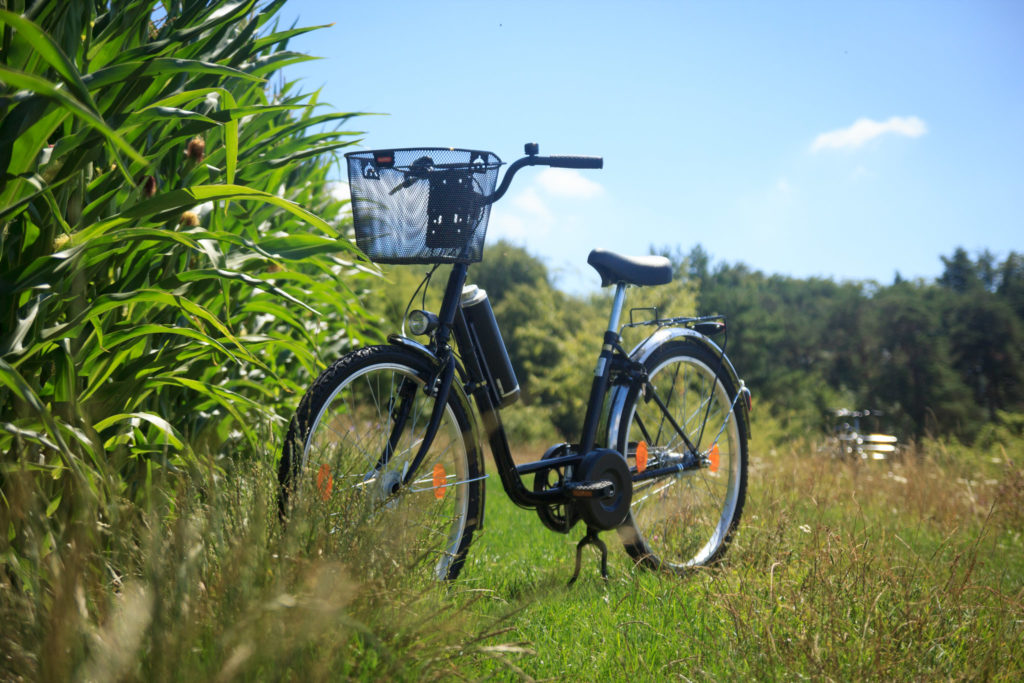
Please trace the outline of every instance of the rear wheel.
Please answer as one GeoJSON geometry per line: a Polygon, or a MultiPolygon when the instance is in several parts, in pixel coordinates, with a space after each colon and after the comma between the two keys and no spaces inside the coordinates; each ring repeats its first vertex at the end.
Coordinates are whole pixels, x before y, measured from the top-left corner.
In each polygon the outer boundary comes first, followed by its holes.
{"type": "Polygon", "coordinates": [[[726,549],[742,513],[746,490],[747,442],[743,423],[747,417],[736,387],[717,356],[703,345],[677,340],[662,344],[645,362],[649,380],[646,387],[630,389],[617,431],[617,447],[635,471],[651,471],[680,462],[689,450],[676,427],[684,431],[705,466],[634,483],[631,512],[618,531],[630,555],[649,568],[680,572],[690,567],[707,565],[719,559],[726,549]]]}
{"type": "Polygon", "coordinates": [[[407,476],[422,443],[436,400],[423,390],[434,374],[428,360],[405,350],[383,345],[359,350],[336,361],[321,375],[305,395],[289,427],[279,471],[281,510],[284,515],[309,514],[326,521],[331,533],[346,530],[355,538],[362,538],[367,563],[385,563],[405,569],[422,568],[440,579],[454,579],[461,569],[474,532],[480,522],[483,493],[481,458],[467,413],[452,390],[431,447],[411,478],[407,476]]]}

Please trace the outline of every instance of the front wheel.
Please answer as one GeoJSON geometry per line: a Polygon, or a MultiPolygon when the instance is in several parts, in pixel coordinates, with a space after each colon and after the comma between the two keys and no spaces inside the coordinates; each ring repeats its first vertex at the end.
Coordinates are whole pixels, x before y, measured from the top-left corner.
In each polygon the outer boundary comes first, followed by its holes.
{"type": "Polygon", "coordinates": [[[483,477],[480,453],[468,414],[452,389],[431,447],[415,471],[410,473],[436,402],[424,389],[436,374],[429,360],[409,351],[389,346],[363,348],[343,357],[326,369],[304,396],[288,430],[279,471],[281,511],[284,515],[306,514],[327,521],[330,533],[343,532],[364,540],[365,560],[371,566],[384,564],[412,570],[419,565],[440,579],[456,579],[475,530],[482,521],[483,477]]]}
{"type": "Polygon", "coordinates": [[[746,413],[743,399],[719,356],[701,344],[677,339],[660,346],[644,361],[649,380],[645,386],[631,388],[626,397],[615,440],[634,472],[668,469],[694,455],[704,463],[699,467],[690,466],[677,473],[635,482],[630,514],[618,531],[631,557],[648,568],[678,572],[715,562],[726,549],[739,520],[745,500],[747,467],[746,413]],[[695,450],[690,454],[683,432],[695,450]]]}

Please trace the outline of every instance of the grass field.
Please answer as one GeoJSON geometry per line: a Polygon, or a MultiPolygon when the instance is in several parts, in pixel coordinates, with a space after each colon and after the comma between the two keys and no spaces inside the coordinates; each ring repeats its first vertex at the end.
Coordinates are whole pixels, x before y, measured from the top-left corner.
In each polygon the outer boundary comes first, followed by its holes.
{"type": "Polygon", "coordinates": [[[699,680],[757,679],[882,680],[930,679],[1021,680],[1024,675],[1024,442],[980,451],[932,443],[896,462],[843,463],[799,443],[753,454],[747,505],[736,542],[721,566],[676,578],[634,569],[614,534],[604,534],[610,549],[610,580],[600,580],[597,551],[587,549],[580,581],[567,588],[581,527],[566,537],[546,531],[533,514],[508,504],[495,477],[489,480],[486,530],[475,538],[463,576],[451,587],[425,582],[390,566],[370,571],[342,534],[324,535],[315,524],[295,523],[283,534],[274,514],[272,457],[242,466],[212,490],[191,484],[159,515],[145,516],[145,533],[119,547],[101,549],[85,533],[40,559],[37,591],[20,591],[10,574],[0,575],[2,678],[189,680],[275,679],[292,680],[370,679],[699,680]]]}
{"type": "MultiPolygon", "coordinates": [[[[599,579],[596,551],[588,551],[581,581],[566,589],[579,529],[566,538],[546,531],[528,513],[514,510],[501,495],[490,495],[487,532],[474,547],[462,585],[488,591],[477,612],[489,617],[512,613],[504,638],[530,652],[506,657],[532,678],[687,680],[808,678],[841,680],[947,678],[1020,680],[1024,673],[1024,475],[1020,450],[983,456],[937,445],[893,463],[844,463],[811,453],[808,446],[763,455],[752,462],[748,503],[740,534],[722,566],[677,579],[636,570],[610,533],[611,579],[606,583],[599,579]]],[[[500,670],[494,665],[471,669],[476,676],[500,670]]]]}

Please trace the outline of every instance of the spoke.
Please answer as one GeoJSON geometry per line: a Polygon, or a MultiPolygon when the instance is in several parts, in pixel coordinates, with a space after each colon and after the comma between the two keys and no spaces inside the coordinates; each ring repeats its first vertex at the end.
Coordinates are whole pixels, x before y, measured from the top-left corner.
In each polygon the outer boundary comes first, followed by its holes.
{"type": "MultiPolygon", "coordinates": [[[[710,477],[706,475],[707,470],[701,470],[702,475],[700,478],[709,496],[713,497],[719,504],[724,504],[724,496],[718,491],[712,488],[713,484],[710,477]]],[[[722,481],[726,488],[727,488],[730,476],[722,477],[722,481]]],[[[717,488],[722,488],[722,485],[718,485],[717,488]]]]}
{"type": "Polygon", "coordinates": [[[650,497],[659,493],[675,485],[679,479],[673,478],[664,483],[663,485],[648,493],[639,499],[634,497],[632,504],[638,506],[650,497]]]}
{"type": "MultiPolygon", "coordinates": [[[[440,489],[448,488],[486,479],[490,475],[483,475],[472,479],[459,480],[452,482],[447,482],[441,485],[433,485],[423,488],[409,488],[409,492],[418,493],[432,491],[440,489]]],[[[429,483],[433,484],[432,478],[425,478],[412,482],[415,484],[429,483]]],[[[446,475],[446,480],[456,478],[456,475],[446,475]]]]}
{"type": "MultiPolygon", "coordinates": [[[[713,394],[708,395],[705,400],[703,388],[698,392],[701,398],[701,399],[696,407],[689,415],[685,417],[685,424],[688,425],[695,422],[714,398],[713,394]]],[[[703,425],[701,425],[701,429],[697,435],[697,440],[694,445],[699,448],[703,433],[703,425]]]]}
{"type": "MultiPolygon", "coordinates": [[[[673,373],[668,391],[668,401],[663,401],[667,412],[675,392],[676,383],[680,372],[682,369],[682,364],[677,364],[673,373]]],[[[661,437],[667,417],[664,414],[658,426],[657,444],[661,442],[661,437]]],[[[651,384],[651,389],[657,393],[656,388],[651,384]]]]}

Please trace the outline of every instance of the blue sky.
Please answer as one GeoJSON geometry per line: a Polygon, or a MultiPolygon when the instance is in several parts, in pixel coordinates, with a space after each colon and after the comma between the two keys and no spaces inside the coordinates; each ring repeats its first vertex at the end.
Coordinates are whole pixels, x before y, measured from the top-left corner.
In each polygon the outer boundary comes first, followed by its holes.
{"type": "Polygon", "coordinates": [[[603,171],[556,172],[526,169],[492,213],[487,242],[504,236],[544,259],[562,287],[575,293],[598,288],[598,278],[585,263],[592,246],[642,255],[653,245],[684,249],[701,243],[715,261],[740,262],[767,273],[890,283],[898,270],[904,278],[934,278],[943,271],[940,257],[963,245],[970,253],[1024,251],[1024,1],[844,2],[359,2],[288,0],[281,18],[300,25],[335,24],[295,40],[291,47],[324,58],[288,69],[306,90],[322,88],[322,99],[338,110],[388,114],[353,120],[367,147],[446,146],[491,150],[508,163],[521,155],[523,142],[538,141],[542,153],[593,154],[606,158],[603,171]]]}

